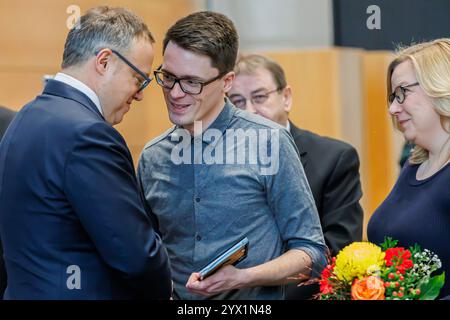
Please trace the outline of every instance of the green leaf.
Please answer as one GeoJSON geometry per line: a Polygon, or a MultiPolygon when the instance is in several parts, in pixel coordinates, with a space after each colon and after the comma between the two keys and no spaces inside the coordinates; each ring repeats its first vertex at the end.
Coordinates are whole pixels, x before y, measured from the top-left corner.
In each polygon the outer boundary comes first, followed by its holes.
{"type": "Polygon", "coordinates": [[[445,280],[445,272],[442,273],[442,274],[435,276],[431,278],[426,282],[422,284],[419,288],[421,292],[419,296],[419,300],[434,300],[438,296],[440,291],[444,284],[445,280]]]}
{"type": "Polygon", "coordinates": [[[390,248],[394,248],[397,245],[398,241],[399,240],[394,240],[393,238],[385,236],[384,241],[380,246],[381,247],[383,251],[385,251],[390,248]]]}
{"type": "Polygon", "coordinates": [[[416,253],[420,253],[422,251],[420,245],[419,246],[416,242],[416,244],[414,244],[414,246],[409,247],[409,251],[410,251],[413,258],[414,261],[414,256],[416,253]]]}

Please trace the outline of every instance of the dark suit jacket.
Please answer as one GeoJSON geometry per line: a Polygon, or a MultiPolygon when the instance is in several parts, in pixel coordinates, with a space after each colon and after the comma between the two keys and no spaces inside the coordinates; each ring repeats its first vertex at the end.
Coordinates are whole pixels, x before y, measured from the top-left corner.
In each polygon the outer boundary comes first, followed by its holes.
{"type": "Polygon", "coordinates": [[[16,113],[16,112],[0,106],[0,142],[2,138],[8,127],[8,126],[14,117],[16,113]]]}
{"type": "MultiPolygon", "coordinates": [[[[356,150],[348,144],[328,137],[323,137],[308,131],[300,129],[290,122],[290,131],[299,150],[301,159],[319,214],[326,243],[334,257],[339,250],[354,241],[362,241],[363,212],[359,202],[362,195],[359,172],[359,160],[356,150]]],[[[316,289],[299,287],[287,285],[286,299],[307,299],[316,289]]]]}
{"type": "Polygon", "coordinates": [[[119,299],[142,298],[169,298],[171,289],[170,271],[167,254],[154,230],[144,207],[143,200],[138,188],[131,155],[121,135],[105,121],[92,101],[81,92],[61,82],[50,80],[41,95],[27,105],[17,114],[0,145],[0,229],[8,278],[5,299],[119,299]]]}
{"type": "MultiPolygon", "coordinates": [[[[1,142],[3,136],[6,131],[6,130],[16,113],[13,111],[6,108],[0,106],[0,140],[1,142]]],[[[6,287],[6,280],[7,282],[6,271],[4,266],[3,257],[3,251],[1,241],[1,237],[0,240],[0,300],[2,299],[4,291],[6,287]]]]}

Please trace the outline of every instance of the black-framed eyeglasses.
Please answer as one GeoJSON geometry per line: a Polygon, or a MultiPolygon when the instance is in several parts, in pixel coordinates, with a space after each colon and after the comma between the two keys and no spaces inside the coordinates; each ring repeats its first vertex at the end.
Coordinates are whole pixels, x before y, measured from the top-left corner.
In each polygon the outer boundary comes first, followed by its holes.
{"type": "MultiPolygon", "coordinates": [[[[142,71],[133,64],[121,54],[115,50],[111,49],[112,52],[116,55],[125,63],[138,74],[144,79],[138,83],[139,87],[138,91],[136,92],[138,93],[145,89],[153,79],[149,77],[142,71]]],[[[94,53],[96,54],[97,56],[100,51],[98,51],[94,53]]]]}
{"type": "Polygon", "coordinates": [[[389,104],[392,104],[394,100],[394,99],[400,104],[402,104],[404,101],[406,96],[405,95],[406,91],[411,91],[407,88],[419,85],[419,83],[417,82],[412,84],[401,86],[396,87],[393,93],[388,96],[388,97],[389,104]]]}
{"type": "Polygon", "coordinates": [[[226,72],[221,73],[217,76],[209,80],[205,81],[196,80],[191,77],[186,77],[178,78],[166,72],[161,70],[162,64],[158,69],[154,71],[155,78],[157,83],[162,87],[169,90],[173,89],[176,83],[178,83],[180,87],[183,92],[188,94],[197,95],[201,93],[203,89],[203,87],[217,80],[223,76],[226,72]]]}
{"type": "MultiPolygon", "coordinates": [[[[260,105],[267,101],[267,100],[272,93],[281,91],[283,89],[279,88],[266,92],[263,92],[252,95],[249,100],[251,101],[253,105],[260,105]]],[[[246,109],[247,100],[248,99],[243,96],[238,94],[233,94],[229,96],[230,101],[238,108],[242,109],[246,109]]]]}

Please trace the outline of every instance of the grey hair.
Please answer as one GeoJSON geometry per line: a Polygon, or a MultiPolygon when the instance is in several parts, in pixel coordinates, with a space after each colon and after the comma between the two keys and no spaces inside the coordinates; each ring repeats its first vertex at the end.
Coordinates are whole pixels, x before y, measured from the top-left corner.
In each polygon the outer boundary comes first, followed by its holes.
{"type": "Polygon", "coordinates": [[[104,6],[91,9],[85,13],[69,32],[65,44],[61,68],[67,68],[84,63],[98,51],[104,48],[108,48],[124,52],[128,51],[132,44],[133,40],[140,38],[147,40],[151,43],[156,42],[145,23],[136,15],[127,9],[121,8],[113,8],[104,6]]]}
{"type": "Polygon", "coordinates": [[[287,82],[284,70],[277,62],[267,57],[261,55],[255,54],[249,54],[245,55],[240,55],[238,58],[234,69],[236,76],[240,74],[250,75],[254,75],[259,69],[263,68],[267,70],[271,74],[276,85],[278,90],[284,89],[287,85],[287,82]]]}

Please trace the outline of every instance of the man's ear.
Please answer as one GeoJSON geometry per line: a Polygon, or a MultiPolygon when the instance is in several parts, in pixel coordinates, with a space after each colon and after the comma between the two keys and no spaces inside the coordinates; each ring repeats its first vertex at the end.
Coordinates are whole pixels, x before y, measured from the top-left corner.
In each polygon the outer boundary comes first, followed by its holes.
{"type": "Polygon", "coordinates": [[[112,51],[111,50],[106,48],[98,52],[95,58],[95,68],[98,73],[102,74],[102,75],[106,73],[107,69],[109,68],[109,64],[111,60],[112,55],[112,51]]]}
{"type": "Polygon", "coordinates": [[[292,104],[292,91],[290,86],[288,85],[283,89],[282,93],[282,97],[283,101],[284,109],[286,112],[290,112],[292,104]]]}
{"type": "Polygon", "coordinates": [[[224,92],[226,93],[232,88],[233,82],[235,78],[235,73],[234,71],[230,71],[225,75],[223,79],[224,79],[224,92]]]}

